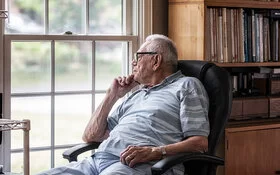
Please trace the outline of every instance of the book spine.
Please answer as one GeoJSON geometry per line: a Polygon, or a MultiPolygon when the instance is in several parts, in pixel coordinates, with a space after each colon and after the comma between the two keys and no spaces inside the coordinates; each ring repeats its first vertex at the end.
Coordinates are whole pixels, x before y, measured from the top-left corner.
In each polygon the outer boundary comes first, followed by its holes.
{"type": "Polygon", "coordinates": [[[256,53],[256,58],[255,62],[260,62],[260,32],[259,19],[259,15],[257,12],[255,15],[255,23],[256,29],[255,33],[256,31],[255,35],[256,39],[255,38],[256,46],[256,51],[255,49],[256,53]]]}
{"type": "Polygon", "coordinates": [[[243,10],[244,24],[244,33],[243,31],[244,35],[244,52],[245,62],[249,62],[248,51],[248,14],[247,12],[243,10]]]}
{"type": "Polygon", "coordinates": [[[222,8],[222,13],[223,25],[223,29],[222,27],[223,31],[222,33],[223,37],[223,52],[224,60],[222,61],[227,62],[228,62],[228,43],[227,24],[228,23],[227,20],[228,22],[227,15],[227,10],[226,8],[222,8]]]}
{"type": "Polygon", "coordinates": [[[268,22],[268,18],[266,17],[264,17],[263,22],[263,46],[264,58],[264,62],[267,62],[268,60],[268,52],[269,54],[268,49],[269,49],[268,46],[268,36],[269,38],[268,33],[268,24],[269,26],[268,22]]]}
{"type": "Polygon", "coordinates": [[[244,12],[243,8],[240,8],[239,11],[239,25],[240,23],[239,34],[240,38],[239,43],[240,43],[239,47],[239,51],[240,55],[239,53],[240,60],[241,62],[245,62],[245,53],[244,49],[245,51],[244,46],[244,12]]]}
{"type": "Polygon", "coordinates": [[[214,40],[215,42],[214,35],[214,10],[215,9],[211,8],[209,10],[210,16],[209,14],[210,18],[210,61],[212,61],[212,63],[215,59],[215,44],[214,40]]]}
{"type": "Polygon", "coordinates": [[[247,36],[248,40],[247,38],[248,52],[248,62],[253,62],[252,49],[252,15],[250,10],[247,10],[248,20],[248,32],[247,36]]]}
{"type": "Polygon", "coordinates": [[[219,49],[218,56],[218,62],[222,63],[224,62],[223,47],[223,25],[222,10],[221,8],[218,8],[218,41],[219,41],[218,45],[219,49]]]}
{"type": "Polygon", "coordinates": [[[234,40],[235,36],[234,29],[235,28],[234,23],[234,9],[232,9],[230,10],[231,16],[231,47],[232,45],[231,50],[232,50],[231,54],[231,58],[232,62],[235,62],[235,38],[234,40]]]}
{"type": "Polygon", "coordinates": [[[264,47],[263,40],[263,14],[259,14],[259,32],[260,30],[259,39],[259,58],[260,62],[264,62],[264,51],[263,47],[264,49],[263,45],[264,47]]]}
{"type": "Polygon", "coordinates": [[[279,50],[278,52],[279,48],[279,21],[278,18],[275,22],[275,61],[278,62],[279,60],[279,52],[278,54],[279,50]]]}
{"type": "Polygon", "coordinates": [[[252,38],[251,36],[252,42],[252,62],[256,62],[256,30],[255,17],[255,13],[254,9],[250,10],[252,11],[252,38]]]}

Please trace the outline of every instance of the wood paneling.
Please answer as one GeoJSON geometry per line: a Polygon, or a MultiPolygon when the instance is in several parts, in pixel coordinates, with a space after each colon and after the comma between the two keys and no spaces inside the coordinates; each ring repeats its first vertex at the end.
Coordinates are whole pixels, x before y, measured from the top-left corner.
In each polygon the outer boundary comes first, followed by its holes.
{"type": "Polygon", "coordinates": [[[177,46],[179,59],[185,59],[204,60],[204,12],[205,14],[204,3],[201,1],[188,1],[183,4],[179,3],[169,3],[169,17],[168,19],[169,23],[168,32],[168,36],[173,39],[177,46]]]}
{"type": "Polygon", "coordinates": [[[226,175],[270,175],[275,174],[275,170],[280,170],[280,124],[272,124],[274,125],[253,126],[249,127],[227,128],[226,131],[226,140],[225,157],[226,161],[225,166],[225,171],[226,175]]]}

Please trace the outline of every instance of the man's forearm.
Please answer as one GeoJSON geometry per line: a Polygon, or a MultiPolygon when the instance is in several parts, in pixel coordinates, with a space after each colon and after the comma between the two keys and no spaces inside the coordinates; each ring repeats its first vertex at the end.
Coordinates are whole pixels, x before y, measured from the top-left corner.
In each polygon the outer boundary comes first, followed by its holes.
{"type": "Polygon", "coordinates": [[[90,120],[87,125],[83,135],[83,139],[85,142],[100,141],[104,140],[107,135],[106,130],[107,132],[107,118],[110,111],[115,103],[118,99],[119,98],[114,95],[110,95],[108,92],[102,102],[93,114],[90,120]]]}
{"type": "Polygon", "coordinates": [[[194,136],[180,142],[168,145],[165,146],[166,155],[169,156],[169,155],[173,155],[184,152],[206,152],[208,149],[208,141],[207,137],[201,136],[194,136]]]}

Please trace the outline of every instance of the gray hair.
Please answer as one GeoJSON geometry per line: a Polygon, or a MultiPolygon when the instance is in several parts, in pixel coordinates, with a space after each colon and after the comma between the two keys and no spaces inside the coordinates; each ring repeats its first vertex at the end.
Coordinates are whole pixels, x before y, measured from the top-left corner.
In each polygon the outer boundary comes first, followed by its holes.
{"type": "Polygon", "coordinates": [[[154,34],[148,36],[145,41],[148,43],[145,47],[147,50],[148,51],[154,51],[161,54],[165,63],[165,64],[169,64],[172,68],[173,72],[177,71],[178,57],[177,49],[175,44],[172,40],[167,37],[163,35],[158,34],[154,34]]]}

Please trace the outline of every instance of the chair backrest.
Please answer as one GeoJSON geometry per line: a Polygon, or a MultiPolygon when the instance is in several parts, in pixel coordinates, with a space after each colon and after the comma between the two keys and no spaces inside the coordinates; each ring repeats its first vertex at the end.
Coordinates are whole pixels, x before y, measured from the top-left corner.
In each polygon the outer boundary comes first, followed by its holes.
{"type": "Polygon", "coordinates": [[[214,155],[220,138],[223,133],[226,124],[231,111],[232,99],[232,89],[231,80],[228,72],[224,69],[214,64],[205,61],[193,60],[180,60],[178,64],[178,69],[180,69],[184,75],[198,78],[203,84],[208,94],[210,103],[209,110],[209,114],[208,114],[210,125],[210,134],[208,138],[208,153],[214,155]]]}

